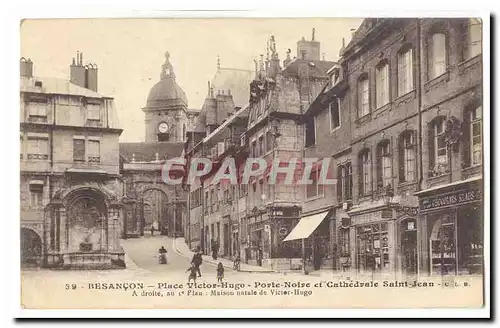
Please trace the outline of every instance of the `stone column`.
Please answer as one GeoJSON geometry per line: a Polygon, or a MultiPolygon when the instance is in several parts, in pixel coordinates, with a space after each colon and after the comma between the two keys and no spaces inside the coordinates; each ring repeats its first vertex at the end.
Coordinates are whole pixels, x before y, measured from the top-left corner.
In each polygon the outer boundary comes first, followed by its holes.
{"type": "Polygon", "coordinates": [[[120,250],[120,245],[119,241],[120,235],[120,226],[119,222],[120,218],[120,208],[119,204],[111,204],[109,209],[108,222],[108,243],[107,248],[108,252],[116,252],[120,250]]]}
{"type": "Polygon", "coordinates": [[[66,213],[66,207],[61,207],[58,209],[59,213],[59,222],[57,222],[57,214],[56,216],[56,220],[55,235],[56,241],[55,245],[57,250],[57,245],[59,242],[59,249],[60,253],[65,253],[69,251],[69,240],[68,221],[66,213]]]}

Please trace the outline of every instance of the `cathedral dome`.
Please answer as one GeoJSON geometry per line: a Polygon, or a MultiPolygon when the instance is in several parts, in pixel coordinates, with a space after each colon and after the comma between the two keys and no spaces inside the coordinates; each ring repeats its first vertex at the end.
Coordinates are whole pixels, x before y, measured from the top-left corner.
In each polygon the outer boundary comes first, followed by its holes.
{"type": "Polygon", "coordinates": [[[147,100],[147,108],[169,107],[174,106],[187,106],[187,98],[185,93],[180,86],[176,83],[172,65],[169,60],[170,54],[167,52],[165,56],[166,58],[165,62],[162,66],[161,77],[160,81],[155,84],[150,91],[147,100]]]}

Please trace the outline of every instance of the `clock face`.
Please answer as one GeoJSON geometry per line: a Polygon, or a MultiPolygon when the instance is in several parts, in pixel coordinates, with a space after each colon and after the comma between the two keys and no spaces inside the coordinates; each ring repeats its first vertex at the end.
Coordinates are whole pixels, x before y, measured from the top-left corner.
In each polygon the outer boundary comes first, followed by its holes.
{"type": "Polygon", "coordinates": [[[166,133],[168,131],[168,127],[167,123],[163,122],[159,124],[158,129],[160,133],[166,133]]]}

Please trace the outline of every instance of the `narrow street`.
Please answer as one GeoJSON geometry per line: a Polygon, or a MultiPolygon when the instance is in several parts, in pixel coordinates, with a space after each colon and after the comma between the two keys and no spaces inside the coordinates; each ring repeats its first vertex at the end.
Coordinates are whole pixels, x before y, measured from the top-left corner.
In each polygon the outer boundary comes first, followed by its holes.
{"type": "MultiPolygon", "coordinates": [[[[185,271],[189,268],[191,259],[180,254],[173,248],[173,239],[165,236],[157,235],[154,236],[146,235],[141,238],[122,240],[120,241],[126,253],[133,262],[141,269],[149,271],[155,274],[163,272],[167,273],[170,277],[179,277],[184,276],[186,280],[189,274],[185,271]],[[168,263],[163,265],[159,264],[157,258],[158,250],[163,245],[167,250],[167,259],[168,263]]],[[[270,276],[280,276],[276,273],[257,273],[237,272],[225,267],[225,280],[236,282],[243,280],[249,276],[255,277],[257,279],[269,279],[270,276]]],[[[212,282],[216,282],[216,267],[213,263],[204,262],[201,266],[202,277],[198,281],[212,282]]]]}

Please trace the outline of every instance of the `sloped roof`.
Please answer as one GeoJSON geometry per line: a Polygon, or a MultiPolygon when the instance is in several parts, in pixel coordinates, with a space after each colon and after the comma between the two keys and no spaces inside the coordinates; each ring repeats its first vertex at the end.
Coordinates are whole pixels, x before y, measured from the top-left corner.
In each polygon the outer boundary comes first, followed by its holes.
{"type": "Polygon", "coordinates": [[[56,94],[67,95],[82,96],[96,98],[110,98],[89,89],[84,88],[72,83],[68,80],[60,78],[34,77],[28,77],[22,76],[20,80],[20,91],[23,92],[39,93],[48,94],[56,94]],[[41,87],[35,86],[35,82],[41,82],[41,87]]]}
{"type": "Polygon", "coordinates": [[[129,142],[127,143],[120,143],[119,146],[120,156],[122,156],[125,162],[131,162],[133,157],[136,162],[146,162],[155,161],[157,152],[159,160],[164,160],[180,156],[184,148],[184,143],[180,142],[179,143],[165,142],[129,142]]]}
{"type": "Polygon", "coordinates": [[[308,68],[308,73],[310,77],[317,77],[324,78],[328,77],[327,72],[337,63],[333,61],[314,60],[300,59],[295,59],[287,65],[283,72],[283,76],[289,76],[298,77],[300,72],[299,71],[303,64],[307,64],[308,68]]]}
{"type": "Polygon", "coordinates": [[[221,68],[217,70],[217,71],[212,81],[212,84],[215,92],[222,91],[225,93],[230,90],[235,106],[241,107],[245,107],[246,104],[248,104],[249,97],[250,83],[254,78],[254,72],[249,70],[229,68],[221,68]]]}
{"type": "Polygon", "coordinates": [[[341,50],[341,55],[342,55],[346,52],[351,49],[357,44],[376,26],[378,22],[382,21],[384,19],[378,18],[365,18],[362,22],[358,29],[354,32],[354,34],[352,38],[346,47],[342,52],[341,50]]]}

